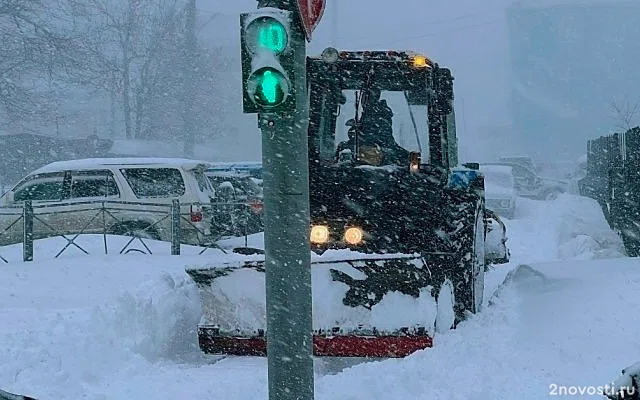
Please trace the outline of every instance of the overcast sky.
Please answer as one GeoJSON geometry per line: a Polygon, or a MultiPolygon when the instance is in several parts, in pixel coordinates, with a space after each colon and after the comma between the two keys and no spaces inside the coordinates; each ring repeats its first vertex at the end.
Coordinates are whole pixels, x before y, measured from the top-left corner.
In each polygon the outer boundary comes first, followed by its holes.
{"type": "MultiPolygon", "coordinates": [[[[510,0],[494,0],[489,4],[475,0],[452,0],[445,2],[418,0],[373,1],[369,0],[328,0],[324,16],[316,30],[307,52],[318,53],[329,44],[341,49],[407,49],[422,52],[441,64],[452,69],[455,79],[456,110],[461,147],[474,141],[481,127],[510,124],[506,109],[510,69],[504,7],[510,0]]],[[[238,13],[254,10],[257,2],[253,0],[218,1],[198,0],[198,7],[204,15],[220,13],[224,14],[211,22],[223,27],[232,38],[240,33],[237,21],[238,13]]]]}
{"type": "MultiPolygon", "coordinates": [[[[489,159],[501,153],[532,151],[532,155],[574,159],[586,149],[586,139],[606,133],[587,126],[574,132],[546,130],[542,127],[535,134],[513,131],[510,126],[513,122],[509,113],[509,97],[515,81],[512,77],[506,14],[506,7],[517,0],[451,0],[447,1],[415,0],[328,0],[324,15],[308,48],[308,52],[318,54],[329,45],[342,49],[362,50],[373,49],[404,49],[422,52],[442,65],[451,68],[455,79],[456,115],[461,157],[464,161],[489,159]]],[[[239,32],[238,13],[256,10],[257,1],[253,0],[197,0],[202,16],[212,16],[213,36],[237,58],[239,70],[239,32]]],[[[603,36],[615,33],[618,23],[599,16],[599,10],[587,22],[591,33],[603,36]]],[[[589,6],[594,3],[620,3],[624,0],[530,0],[528,4],[572,3],[589,6]]],[[[607,57],[620,65],[633,54],[620,47],[607,57]]],[[[631,77],[608,73],[604,70],[593,75],[617,80],[626,86],[629,79],[635,80],[635,72],[631,77]]],[[[585,70],[586,64],[566,59],[562,53],[554,62],[563,69],[567,63],[575,68],[585,70]]],[[[581,50],[592,55],[603,45],[615,49],[605,43],[591,45],[583,40],[581,50]]],[[[239,116],[238,120],[255,127],[255,116],[239,116]]],[[[573,105],[579,108],[584,96],[574,91],[573,105]]],[[[556,43],[535,43],[538,49],[543,49],[556,43]]],[[[591,101],[597,106],[598,97],[612,97],[612,94],[601,94],[591,101]]],[[[578,85],[591,88],[592,80],[588,79],[578,85]]],[[[607,104],[603,99],[602,112],[606,113],[607,104]]],[[[238,104],[240,104],[240,82],[238,82],[238,104]]],[[[610,117],[601,115],[593,118],[604,120],[610,117]]],[[[570,10],[566,16],[570,22],[572,16],[570,10]]],[[[544,64],[541,70],[553,68],[544,64]]],[[[593,111],[581,110],[593,116],[593,111]]],[[[637,25],[632,20],[626,25],[637,25]]],[[[545,30],[544,22],[538,28],[545,30]]],[[[542,96],[551,95],[547,90],[542,96]]]]}

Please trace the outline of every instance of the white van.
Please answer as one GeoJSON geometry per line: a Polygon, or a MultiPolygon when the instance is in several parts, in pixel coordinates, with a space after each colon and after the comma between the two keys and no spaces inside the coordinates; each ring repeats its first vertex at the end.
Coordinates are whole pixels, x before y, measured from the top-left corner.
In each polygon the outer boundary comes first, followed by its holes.
{"type": "Polygon", "coordinates": [[[181,242],[196,245],[210,244],[212,240],[211,223],[211,202],[215,192],[203,172],[212,165],[204,161],[169,158],[105,158],[62,161],[49,164],[29,174],[0,198],[0,245],[19,243],[23,237],[23,223],[15,223],[25,200],[31,200],[35,215],[33,227],[34,239],[66,234],[89,233],[107,233],[123,235],[133,235],[167,241],[171,239],[171,204],[174,199],[179,199],[181,206],[181,242]]]}

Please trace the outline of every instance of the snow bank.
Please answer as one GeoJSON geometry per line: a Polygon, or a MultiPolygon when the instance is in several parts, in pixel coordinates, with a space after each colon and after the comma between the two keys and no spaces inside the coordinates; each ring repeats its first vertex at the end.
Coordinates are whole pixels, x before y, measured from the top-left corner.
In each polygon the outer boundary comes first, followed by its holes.
{"type": "Polygon", "coordinates": [[[620,238],[609,226],[598,203],[590,198],[564,194],[552,203],[558,212],[557,225],[558,255],[560,259],[594,259],[624,257],[625,253],[623,244],[620,238]]]}
{"type": "Polygon", "coordinates": [[[541,201],[519,198],[516,213],[516,219],[504,221],[507,228],[507,245],[511,252],[511,260],[515,263],[526,263],[545,262],[559,260],[616,258],[625,256],[624,248],[621,240],[616,233],[610,229],[597,202],[589,198],[566,194],[562,194],[556,200],[548,201],[541,201]]]}
{"type": "Polygon", "coordinates": [[[124,256],[83,257],[38,261],[28,264],[10,264],[0,269],[0,279],[4,283],[0,288],[0,359],[0,386],[7,391],[34,394],[40,399],[101,398],[90,396],[94,385],[107,383],[110,375],[125,370],[134,373],[162,360],[180,361],[200,357],[195,330],[200,316],[200,306],[197,288],[184,271],[184,264],[167,262],[167,257],[128,255],[124,256]]]}
{"type": "MultiPolygon", "coordinates": [[[[199,314],[196,288],[184,272],[184,265],[216,264],[236,258],[211,249],[201,256],[101,255],[101,236],[91,246],[93,256],[86,256],[72,248],[59,259],[52,259],[63,240],[37,242],[36,262],[20,263],[20,249],[0,249],[3,254],[10,253],[12,263],[0,267],[0,358],[0,387],[8,391],[32,395],[41,400],[119,400],[142,399],[165,400],[184,398],[202,399],[249,400],[267,397],[267,362],[265,358],[231,357],[209,364],[196,347],[195,328],[199,314]]],[[[506,221],[513,262],[487,272],[486,308],[453,330],[434,335],[434,347],[402,359],[360,364],[333,375],[316,377],[317,400],[459,399],[534,400],[550,397],[550,385],[603,385],[640,352],[638,327],[633,318],[640,306],[640,271],[638,259],[585,261],[577,260],[533,265],[534,261],[557,260],[561,245],[576,238],[573,231],[598,238],[587,225],[603,221],[570,214],[571,208],[582,207],[580,199],[563,205],[561,198],[553,202],[522,201],[519,219],[506,221]],[[561,215],[569,215],[568,227],[562,232],[561,215]],[[526,260],[529,266],[518,266],[526,260]]],[[[390,294],[387,302],[399,319],[416,311],[418,304],[391,304],[402,299],[390,294]]],[[[261,286],[238,285],[238,289],[257,297],[261,286]]],[[[345,289],[335,282],[330,289],[340,293],[345,289]]],[[[167,243],[153,253],[169,252],[167,243]]],[[[329,261],[337,254],[327,254],[323,261],[329,261]]],[[[435,319],[425,314],[424,323],[435,319]]]]}
{"type": "MultiPolygon", "coordinates": [[[[331,276],[330,269],[342,271],[355,279],[364,279],[364,274],[347,263],[313,264],[312,271],[313,324],[314,330],[330,330],[336,326],[346,331],[358,329],[368,330],[375,328],[382,332],[392,332],[403,327],[424,327],[432,333],[437,312],[435,300],[432,295],[430,286],[423,289],[418,299],[398,292],[390,292],[384,295],[381,301],[369,310],[361,306],[355,307],[345,306],[342,301],[350,287],[344,283],[334,281],[331,276]]],[[[227,275],[215,279],[208,288],[200,293],[204,304],[201,323],[206,325],[215,324],[224,332],[233,332],[243,335],[253,335],[260,329],[266,329],[265,274],[249,268],[240,268],[227,275]]]]}
{"type": "MultiPolygon", "coordinates": [[[[629,354],[638,352],[638,327],[629,318],[640,306],[640,296],[621,297],[619,293],[636,293],[640,288],[640,271],[637,260],[622,260],[574,261],[515,267],[507,276],[482,312],[459,325],[457,329],[435,337],[433,348],[417,352],[404,359],[359,364],[343,371],[317,380],[316,398],[337,400],[438,399],[461,400],[475,399],[508,400],[516,399],[531,400],[553,398],[553,387],[595,387],[603,385],[628,362],[629,354]]],[[[595,398],[591,396],[570,396],[577,398],[595,398]]]]}
{"type": "Polygon", "coordinates": [[[176,276],[165,272],[158,277],[142,285],[136,291],[128,291],[119,296],[115,302],[94,308],[91,316],[90,323],[92,327],[104,327],[92,333],[92,341],[98,345],[119,342],[122,350],[139,355],[152,362],[161,359],[170,359],[179,360],[190,357],[199,350],[196,340],[197,334],[196,329],[200,316],[200,300],[196,286],[188,276],[176,276]]]}
{"type": "Polygon", "coordinates": [[[516,309],[519,301],[515,287],[505,284],[499,295],[493,298],[492,305],[483,312],[460,324],[457,329],[435,336],[433,348],[417,352],[403,359],[390,359],[373,363],[362,363],[351,367],[338,374],[324,376],[316,381],[316,398],[330,400],[361,400],[414,399],[418,400],[445,399],[463,400],[474,399],[510,400],[514,398],[529,399],[547,398],[543,396],[518,396],[513,394],[526,392],[526,388],[507,391],[515,372],[510,364],[516,356],[514,349],[520,345],[513,340],[517,330],[517,324],[520,319],[516,309]]]}

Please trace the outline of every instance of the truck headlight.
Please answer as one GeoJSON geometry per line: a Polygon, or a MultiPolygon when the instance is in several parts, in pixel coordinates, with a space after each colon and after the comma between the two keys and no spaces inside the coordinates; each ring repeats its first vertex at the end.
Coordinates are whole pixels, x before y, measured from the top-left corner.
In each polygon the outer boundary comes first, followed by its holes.
{"type": "Polygon", "coordinates": [[[351,227],[347,229],[346,230],[344,234],[344,239],[348,244],[353,245],[357,245],[361,243],[363,239],[364,235],[364,233],[361,228],[355,227],[351,227]]]}
{"type": "Polygon", "coordinates": [[[324,225],[315,225],[311,227],[310,236],[310,242],[317,244],[323,244],[328,242],[330,236],[328,227],[324,225]]]}

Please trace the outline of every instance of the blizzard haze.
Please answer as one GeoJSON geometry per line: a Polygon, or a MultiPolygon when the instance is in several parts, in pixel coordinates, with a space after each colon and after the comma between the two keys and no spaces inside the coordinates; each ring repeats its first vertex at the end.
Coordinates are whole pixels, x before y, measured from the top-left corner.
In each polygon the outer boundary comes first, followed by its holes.
{"type": "MultiPolygon", "coordinates": [[[[313,40],[308,46],[308,53],[319,54],[326,46],[333,46],[339,49],[368,50],[406,49],[424,53],[444,66],[451,68],[455,78],[456,113],[462,158],[481,158],[490,157],[491,151],[478,137],[481,126],[504,126],[510,123],[507,111],[507,104],[510,72],[505,14],[506,0],[495,1],[489,4],[466,0],[432,4],[416,0],[399,0],[391,3],[380,1],[354,0],[344,1],[327,1],[324,16],[313,35],[313,40]]],[[[221,13],[211,25],[223,22],[229,36],[226,46],[231,56],[237,57],[236,64],[239,70],[239,26],[237,14],[255,9],[257,2],[248,0],[241,0],[233,3],[200,5],[204,14],[221,13]]],[[[255,128],[255,116],[244,116],[247,129],[255,128]]],[[[235,89],[240,102],[240,87],[235,89]]]]}
{"type": "MultiPolygon", "coordinates": [[[[632,90],[634,78],[633,65],[637,65],[635,53],[629,50],[640,38],[640,30],[635,22],[640,18],[640,7],[633,2],[622,0],[575,1],[571,0],[533,1],[497,0],[486,2],[463,0],[435,3],[416,0],[397,0],[392,3],[380,1],[352,0],[327,2],[324,16],[308,48],[309,53],[318,53],[329,44],[341,49],[410,49],[421,52],[452,69],[455,79],[456,112],[461,160],[486,160],[511,153],[530,154],[540,161],[575,160],[586,151],[586,139],[625,129],[637,122],[634,117],[626,123],[616,108],[628,113],[639,102],[632,90]]],[[[218,13],[231,32],[230,55],[237,50],[237,14],[255,8],[256,1],[242,0],[232,4],[200,5],[204,12],[218,13]]]]}
{"type": "MultiPolygon", "coordinates": [[[[537,161],[576,160],[586,151],[586,140],[614,131],[625,130],[636,123],[634,89],[636,57],[631,50],[640,39],[640,6],[624,0],[576,1],[532,1],[496,0],[486,2],[455,0],[450,2],[342,0],[329,2],[307,52],[318,55],[326,46],[355,50],[407,49],[421,52],[452,70],[455,80],[455,103],[461,161],[488,161],[500,155],[532,155],[537,161]]],[[[6,43],[20,43],[25,35],[43,41],[41,25],[64,40],[51,43],[52,51],[40,50],[19,72],[12,68],[12,57],[21,55],[17,47],[3,48],[5,90],[0,115],[4,122],[0,134],[32,134],[58,138],[86,138],[92,134],[109,141],[113,155],[188,156],[216,161],[260,160],[261,140],[255,115],[242,115],[239,13],[256,10],[257,1],[245,0],[217,2],[196,0],[196,60],[190,60],[185,52],[187,0],[155,0],[136,10],[128,71],[124,71],[125,55],[118,39],[119,31],[104,23],[110,18],[126,21],[127,9],[125,0],[98,0],[35,2],[19,0],[29,4],[19,17],[37,24],[21,34],[10,23],[5,26],[6,43]],[[194,152],[187,155],[182,149],[186,132],[194,132],[194,152]],[[187,118],[184,110],[189,100],[194,102],[192,117],[187,118]],[[189,73],[194,75],[193,88],[188,85],[189,73]],[[128,108],[125,104],[124,93],[128,93],[128,108]]],[[[87,156],[86,152],[76,151],[66,158],[87,156]]],[[[51,152],[61,145],[40,144],[51,152]]],[[[20,177],[33,170],[25,166],[20,177]]],[[[41,165],[53,161],[44,156],[41,165]]]]}

